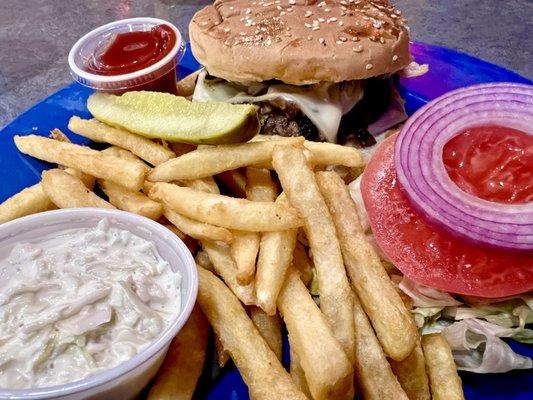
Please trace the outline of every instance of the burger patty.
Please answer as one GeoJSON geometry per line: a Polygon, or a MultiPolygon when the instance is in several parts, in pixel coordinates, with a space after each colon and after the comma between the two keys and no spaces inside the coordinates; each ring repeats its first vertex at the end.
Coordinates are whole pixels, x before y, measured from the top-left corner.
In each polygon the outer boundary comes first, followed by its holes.
{"type": "MultiPolygon", "coordinates": [[[[376,143],[375,138],[368,132],[367,127],[381,116],[387,109],[391,100],[392,92],[392,78],[372,78],[365,81],[364,96],[341,120],[337,138],[338,143],[360,148],[369,147],[376,143]]],[[[309,140],[316,141],[325,141],[312,121],[300,111],[298,107],[292,103],[282,102],[265,102],[260,104],[261,134],[270,135],[276,135],[288,137],[295,136],[302,136],[309,140]]]]}

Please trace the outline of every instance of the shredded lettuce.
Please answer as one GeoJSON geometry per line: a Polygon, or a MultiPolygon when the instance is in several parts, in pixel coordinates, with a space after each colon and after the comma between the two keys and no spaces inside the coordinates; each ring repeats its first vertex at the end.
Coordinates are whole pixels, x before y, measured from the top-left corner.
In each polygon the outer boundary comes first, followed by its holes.
{"type": "Polygon", "coordinates": [[[516,354],[507,343],[500,339],[502,337],[509,337],[512,330],[475,318],[471,318],[456,322],[445,328],[442,332],[451,346],[458,369],[478,373],[502,373],[517,369],[524,369],[533,368],[533,362],[530,358],[516,354]]]}
{"type": "Polygon", "coordinates": [[[533,363],[531,358],[516,354],[501,338],[510,338],[523,343],[533,343],[533,330],[525,327],[533,322],[533,296],[527,296],[490,300],[465,297],[460,299],[441,291],[414,283],[406,277],[396,277],[392,278],[398,282],[398,286],[412,301],[414,306],[412,313],[417,324],[423,334],[442,332],[450,343],[458,369],[479,373],[501,373],[516,369],[524,369],[533,368],[533,363]]]}

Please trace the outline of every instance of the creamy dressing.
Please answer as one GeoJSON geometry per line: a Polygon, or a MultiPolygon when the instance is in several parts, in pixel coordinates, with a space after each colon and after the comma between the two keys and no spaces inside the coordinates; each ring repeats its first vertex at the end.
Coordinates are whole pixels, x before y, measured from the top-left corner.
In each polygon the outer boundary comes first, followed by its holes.
{"type": "Polygon", "coordinates": [[[129,360],[153,342],[179,313],[181,276],[170,268],[169,264],[160,257],[154,244],[127,231],[114,228],[104,219],[94,228],[68,230],[38,239],[30,243],[19,243],[13,248],[8,257],[0,260],[0,388],[16,389],[45,387],[79,380],[129,360]]]}
{"type": "Polygon", "coordinates": [[[360,81],[353,81],[338,83],[321,83],[313,85],[301,86],[282,84],[267,85],[260,83],[254,83],[247,85],[217,79],[211,80],[206,79],[207,72],[203,71],[199,74],[192,100],[201,102],[216,101],[234,103],[253,103],[280,100],[294,103],[314,124],[326,140],[330,142],[336,142],[337,134],[342,116],[351,110],[363,97],[363,89],[360,81]],[[267,91],[261,95],[255,94],[267,91]]]}

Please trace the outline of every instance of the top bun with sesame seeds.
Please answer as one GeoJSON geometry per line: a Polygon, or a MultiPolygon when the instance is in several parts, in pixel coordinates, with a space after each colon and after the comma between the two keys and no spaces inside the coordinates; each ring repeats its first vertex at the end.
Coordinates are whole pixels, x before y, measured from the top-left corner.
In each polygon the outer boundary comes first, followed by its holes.
{"type": "Polygon", "coordinates": [[[212,6],[208,6],[196,13],[190,24],[190,40],[194,55],[206,68],[209,74],[234,82],[260,82],[275,79],[294,85],[304,85],[322,82],[336,82],[365,79],[395,72],[407,66],[412,61],[409,51],[408,27],[401,15],[387,0],[327,0],[323,1],[303,0],[216,0],[212,6]]]}

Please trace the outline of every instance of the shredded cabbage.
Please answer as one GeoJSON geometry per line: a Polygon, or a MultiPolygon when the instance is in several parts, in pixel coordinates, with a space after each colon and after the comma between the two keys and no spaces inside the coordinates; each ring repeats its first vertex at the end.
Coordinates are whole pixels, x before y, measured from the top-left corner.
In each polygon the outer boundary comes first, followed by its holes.
{"type": "Polygon", "coordinates": [[[394,280],[399,281],[398,286],[413,302],[414,307],[412,311],[415,320],[422,334],[442,332],[450,344],[458,369],[479,373],[501,373],[516,369],[524,369],[533,368],[533,362],[531,358],[516,354],[501,338],[510,338],[523,343],[533,343],[533,330],[525,327],[533,322],[533,296],[528,295],[520,297],[490,300],[464,297],[460,299],[447,293],[415,283],[406,277],[394,277],[394,280]]]}

